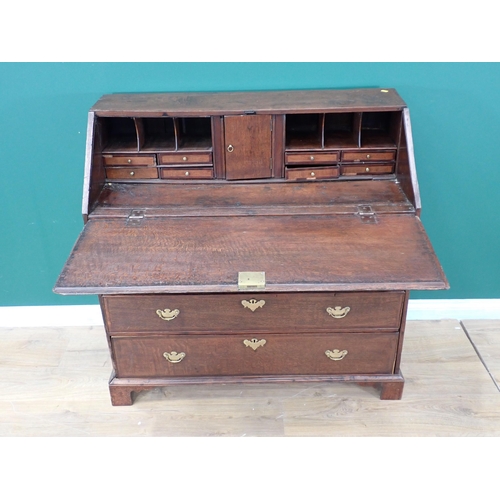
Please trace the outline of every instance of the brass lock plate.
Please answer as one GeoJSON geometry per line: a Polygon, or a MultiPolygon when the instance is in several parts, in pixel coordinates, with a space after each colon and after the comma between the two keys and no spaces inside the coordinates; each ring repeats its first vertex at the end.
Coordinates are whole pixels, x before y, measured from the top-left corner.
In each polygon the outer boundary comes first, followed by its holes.
{"type": "Polygon", "coordinates": [[[266,284],[265,276],[265,272],[238,272],[238,290],[255,289],[264,289],[266,284]]]}

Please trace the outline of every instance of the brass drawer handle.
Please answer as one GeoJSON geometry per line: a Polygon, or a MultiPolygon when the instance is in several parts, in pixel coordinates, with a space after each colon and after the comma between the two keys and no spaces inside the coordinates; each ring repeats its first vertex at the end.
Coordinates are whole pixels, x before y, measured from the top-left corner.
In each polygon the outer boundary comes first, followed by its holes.
{"type": "Polygon", "coordinates": [[[172,363],[178,363],[182,361],[185,357],[187,355],[183,352],[178,353],[175,351],[173,351],[169,353],[167,352],[163,353],[163,355],[168,362],[172,363]]]}
{"type": "Polygon", "coordinates": [[[254,351],[258,348],[265,345],[267,340],[263,339],[259,340],[255,338],[254,338],[250,340],[244,339],[243,344],[247,347],[251,347],[254,351]]]}
{"type": "Polygon", "coordinates": [[[168,309],[160,310],[159,308],[156,312],[159,317],[163,320],[168,321],[170,321],[174,319],[179,315],[180,311],[177,309],[172,310],[168,309]]]}
{"type": "Polygon", "coordinates": [[[265,304],[265,301],[263,300],[250,299],[249,301],[245,300],[242,300],[241,303],[244,307],[244,308],[248,308],[253,312],[255,312],[258,308],[262,308],[265,304]]]}
{"type": "Polygon", "coordinates": [[[335,306],[334,308],[328,307],[326,310],[328,314],[332,317],[336,319],[340,319],[345,317],[349,312],[351,308],[347,306],[343,308],[340,306],[335,306]]]}
{"type": "Polygon", "coordinates": [[[330,360],[337,361],[344,359],[348,352],[347,350],[343,350],[341,351],[338,349],[334,349],[333,351],[329,350],[325,351],[325,354],[330,360]]]}

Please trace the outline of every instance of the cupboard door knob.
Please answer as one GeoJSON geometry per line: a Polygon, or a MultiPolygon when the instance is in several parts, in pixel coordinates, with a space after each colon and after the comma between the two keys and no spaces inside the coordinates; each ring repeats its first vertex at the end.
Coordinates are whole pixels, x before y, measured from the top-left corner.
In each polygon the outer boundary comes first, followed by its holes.
{"type": "Polygon", "coordinates": [[[332,317],[336,319],[340,319],[345,317],[349,312],[351,308],[347,306],[343,308],[340,306],[336,306],[333,308],[330,307],[326,308],[327,313],[332,317]]]}
{"type": "Polygon", "coordinates": [[[228,145],[227,150],[229,152],[233,152],[234,148],[232,145],[228,145]]]}
{"type": "Polygon", "coordinates": [[[263,339],[259,340],[257,338],[253,338],[250,340],[244,339],[243,344],[247,347],[251,347],[254,351],[258,348],[265,345],[267,340],[263,339]]]}
{"type": "Polygon", "coordinates": [[[163,355],[168,362],[172,363],[178,363],[182,361],[185,357],[187,355],[183,352],[178,353],[175,351],[173,351],[169,353],[167,352],[163,353],[163,355]]]}
{"type": "Polygon", "coordinates": [[[179,315],[180,311],[177,309],[172,310],[168,309],[160,310],[159,308],[156,312],[156,313],[161,319],[166,321],[170,321],[174,319],[179,315]]]}
{"type": "Polygon", "coordinates": [[[333,351],[329,350],[325,351],[325,354],[330,360],[337,361],[344,359],[348,352],[347,350],[343,350],[341,351],[338,349],[334,349],[333,351]]]}

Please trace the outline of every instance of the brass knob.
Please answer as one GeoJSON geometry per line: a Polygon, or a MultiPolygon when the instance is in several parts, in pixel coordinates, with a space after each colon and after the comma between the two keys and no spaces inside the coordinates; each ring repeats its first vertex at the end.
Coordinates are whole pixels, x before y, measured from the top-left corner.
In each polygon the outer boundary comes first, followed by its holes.
{"type": "Polygon", "coordinates": [[[331,360],[336,361],[342,360],[348,353],[348,352],[349,351],[345,350],[340,351],[339,349],[334,349],[333,351],[329,350],[325,351],[325,355],[331,360]]]}
{"type": "Polygon", "coordinates": [[[182,159],[183,161],[187,161],[188,159],[185,155],[182,159]]]}
{"type": "Polygon", "coordinates": [[[311,172],[310,176],[311,174],[311,177],[315,177],[315,172],[311,172]]]}
{"type": "Polygon", "coordinates": [[[370,170],[369,166],[368,168],[367,166],[365,169],[366,172],[369,172],[370,170]]]}
{"type": "Polygon", "coordinates": [[[185,176],[189,176],[189,171],[186,171],[185,174],[185,176]]]}
{"type": "Polygon", "coordinates": [[[242,300],[241,303],[242,304],[244,308],[248,308],[253,312],[255,312],[258,308],[262,308],[265,304],[264,300],[251,299],[249,300],[242,300]]]}
{"type": "Polygon", "coordinates": [[[228,152],[232,152],[234,151],[234,147],[232,145],[228,145],[227,150],[228,152]]]}
{"type": "Polygon", "coordinates": [[[131,159],[128,159],[127,162],[128,163],[130,164],[132,161],[131,159]]]}
{"type": "Polygon", "coordinates": [[[186,355],[184,352],[177,353],[176,351],[173,351],[169,353],[167,352],[163,353],[163,355],[168,362],[172,363],[178,363],[182,361],[186,355]]]}
{"type": "Polygon", "coordinates": [[[256,338],[252,338],[251,340],[245,339],[242,343],[247,347],[249,347],[255,351],[258,348],[265,345],[267,340],[263,339],[259,340],[256,338]]]}
{"type": "Polygon", "coordinates": [[[130,173],[130,176],[134,176],[135,174],[134,170],[133,172],[132,170],[130,173]]]}
{"type": "Polygon", "coordinates": [[[345,317],[349,312],[351,308],[347,306],[343,308],[340,306],[336,306],[333,308],[330,307],[326,308],[327,313],[332,317],[336,319],[340,319],[345,317]]]}
{"type": "Polygon", "coordinates": [[[172,310],[168,309],[163,309],[165,310],[157,309],[156,313],[161,319],[166,321],[170,321],[174,319],[179,315],[180,311],[180,310],[176,309],[172,310]]]}
{"type": "Polygon", "coordinates": [[[310,160],[314,160],[314,156],[310,156],[310,160]]]}
{"type": "Polygon", "coordinates": [[[371,156],[370,154],[367,154],[366,157],[367,158],[369,159],[371,156]]]}

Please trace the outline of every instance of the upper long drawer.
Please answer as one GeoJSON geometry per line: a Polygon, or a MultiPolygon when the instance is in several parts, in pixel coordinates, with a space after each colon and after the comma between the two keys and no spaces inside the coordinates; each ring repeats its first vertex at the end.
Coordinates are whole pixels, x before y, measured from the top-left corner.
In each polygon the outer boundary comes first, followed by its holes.
{"type": "Polygon", "coordinates": [[[405,294],[401,292],[348,292],[344,293],[253,293],[183,295],[173,294],[117,296],[106,296],[102,298],[104,312],[109,332],[123,334],[158,333],[223,332],[227,333],[262,332],[288,333],[294,331],[298,332],[339,331],[397,330],[400,326],[405,294]]]}

